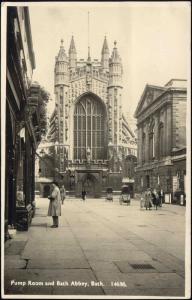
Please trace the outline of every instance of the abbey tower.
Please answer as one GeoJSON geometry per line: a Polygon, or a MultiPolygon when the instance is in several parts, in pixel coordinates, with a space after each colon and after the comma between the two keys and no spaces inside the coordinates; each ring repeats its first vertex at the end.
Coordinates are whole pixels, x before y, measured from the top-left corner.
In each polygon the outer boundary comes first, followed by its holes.
{"type": "Polygon", "coordinates": [[[55,88],[55,110],[51,118],[50,140],[55,143],[58,157],[57,161],[59,172],[64,174],[65,182],[67,179],[67,174],[73,174],[73,183],[76,194],[84,187],[93,191],[97,194],[110,183],[118,182],[123,177],[118,175],[122,173],[122,161],[125,156],[129,154],[136,155],[136,148],[135,137],[126,120],[122,112],[122,79],[123,71],[121,58],[118,52],[116,40],[114,45],[111,56],[106,37],[104,39],[100,60],[91,58],[88,50],[88,59],[77,59],[77,52],[73,36],[72,38],[67,56],[62,39],[58,55],[55,58],[54,82],[55,88]]]}

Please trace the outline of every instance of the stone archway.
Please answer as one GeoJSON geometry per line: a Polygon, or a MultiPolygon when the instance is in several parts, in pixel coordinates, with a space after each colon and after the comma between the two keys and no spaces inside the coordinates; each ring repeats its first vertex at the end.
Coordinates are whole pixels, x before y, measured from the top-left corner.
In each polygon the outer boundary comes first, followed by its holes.
{"type": "Polygon", "coordinates": [[[85,190],[88,197],[94,197],[95,195],[95,193],[97,185],[97,181],[94,175],[93,175],[89,173],[88,173],[84,175],[81,182],[82,188],[82,190],[85,190]]]}
{"type": "Polygon", "coordinates": [[[88,173],[88,174],[85,175],[82,179],[82,190],[85,190],[88,197],[89,196],[94,196],[95,192],[95,182],[96,180],[94,176],[88,173]]]}
{"type": "Polygon", "coordinates": [[[85,189],[87,193],[87,196],[91,198],[98,198],[101,196],[102,184],[102,176],[101,172],[97,172],[85,171],[83,169],[82,173],[81,171],[76,172],[76,180],[75,187],[76,197],[81,197],[82,193],[82,189],[83,191],[85,189]]]}

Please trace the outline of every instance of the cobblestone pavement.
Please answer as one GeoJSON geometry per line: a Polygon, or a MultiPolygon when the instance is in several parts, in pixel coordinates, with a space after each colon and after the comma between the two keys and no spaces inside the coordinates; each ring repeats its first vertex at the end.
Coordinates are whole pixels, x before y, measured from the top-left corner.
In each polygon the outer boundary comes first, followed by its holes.
{"type": "Polygon", "coordinates": [[[131,205],[120,205],[116,197],[112,203],[103,199],[88,199],[84,201],[74,198],[66,199],[62,209],[62,215],[59,228],[51,228],[53,218],[47,217],[48,199],[42,198],[36,198],[36,213],[28,232],[19,232],[10,240],[5,243],[5,294],[10,295],[52,295],[77,295],[84,295],[84,298],[89,298],[93,295],[108,296],[112,295],[117,297],[121,296],[165,296],[169,297],[184,296],[185,290],[185,207],[165,204],[157,210],[141,210],[137,200],[132,200],[131,205]]]}

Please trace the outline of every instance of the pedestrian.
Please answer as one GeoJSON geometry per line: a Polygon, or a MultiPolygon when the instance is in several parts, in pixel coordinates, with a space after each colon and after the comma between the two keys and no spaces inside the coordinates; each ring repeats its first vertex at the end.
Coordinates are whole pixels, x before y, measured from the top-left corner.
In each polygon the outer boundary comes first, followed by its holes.
{"type": "Polygon", "coordinates": [[[154,191],[152,193],[152,200],[153,204],[157,211],[157,208],[159,204],[159,196],[155,188],[154,191]]]}
{"type": "Polygon", "coordinates": [[[164,195],[163,190],[162,188],[159,192],[159,206],[162,207],[163,199],[164,195]]]}
{"type": "Polygon", "coordinates": [[[66,193],[64,185],[62,185],[60,191],[62,204],[64,204],[65,196],[66,198],[66,193]]]}
{"type": "Polygon", "coordinates": [[[53,182],[52,185],[52,191],[50,195],[49,197],[48,195],[48,199],[50,199],[50,201],[48,211],[48,216],[52,216],[53,220],[53,226],[52,224],[51,228],[55,228],[59,226],[59,216],[61,216],[61,197],[59,187],[57,182],[53,182]]]}
{"type": "Polygon", "coordinates": [[[16,199],[16,203],[18,207],[26,206],[25,205],[25,196],[23,192],[23,185],[21,184],[17,186],[16,199]]]}
{"type": "Polygon", "coordinates": [[[85,201],[86,197],[86,192],[84,188],[82,191],[82,200],[85,201]]]}
{"type": "Polygon", "coordinates": [[[140,209],[141,209],[145,207],[145,193],[142,191],[140,199],[140,209]]]}
{"type": "Polygon", "coordinates": [[[145,193],[145,207],[147,211],[147,209],[151,210],[152,204],[151,197],[152,197],[151,193],[151,189],[149,187],[148,189],[145,193]]]}

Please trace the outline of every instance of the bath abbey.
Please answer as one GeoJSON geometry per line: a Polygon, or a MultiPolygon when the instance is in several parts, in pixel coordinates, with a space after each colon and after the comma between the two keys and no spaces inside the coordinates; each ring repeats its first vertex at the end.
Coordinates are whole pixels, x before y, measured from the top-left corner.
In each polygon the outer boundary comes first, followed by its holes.
{"type": "Polygon", "coordinates": [[[122,82],[123,70],[122,62],[117,47],[117,43],[115,40],[111,55],[110,53],[106,36],[101,49],[101,55],[100,59],[92,59],[90,55],[90,50],[88,46],[88,55],[87,59],[77,59],[77,50],[75,44],[74,37],[72,37],[68,53],[67,55],[62,39],[59,51],[55,59],[54,79],[55,95],[55,108],[50,118],[50,126],[48,136],[48,141],[53,145],[51,149],[54,159],[54,176],[58,176],[64,183],[67,189],[72,191],[78,196],[84,188],[89,194],[99,198],[101,191],[112,185],[114,190],[119,188],[125,180],[132,180],[133,176],[132,171],[130,171],[130,161],[134,166],[136,159],[136,141],[135,134],[128,123],[126,116],[123,112],[122,104],[123,88],[122,82]]]}

